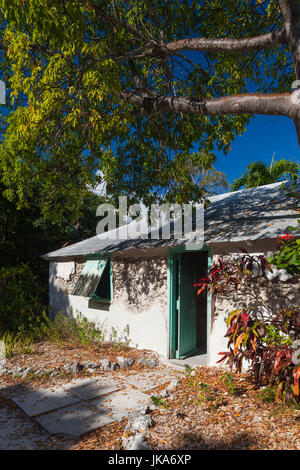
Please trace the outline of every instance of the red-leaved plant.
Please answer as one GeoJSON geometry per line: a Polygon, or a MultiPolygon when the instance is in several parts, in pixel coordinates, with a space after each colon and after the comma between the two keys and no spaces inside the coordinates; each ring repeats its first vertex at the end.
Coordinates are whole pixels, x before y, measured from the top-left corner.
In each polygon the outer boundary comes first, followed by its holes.
{"type": "MultiPolygon", "coordinates": [[[[240,308],[231,312],[226,321],[228,329],[225,336],[228,340],[228,351],[219,353],[222,357],[218,363],[227,362],[230,367],[241,373],[244,360],[248,362],[251,375],[257,386],[267,385],[276,386],[276,400],[282,400],[286,402],[299,402],[299,392],[300,370],[299,360],[293,360],[293,345],[300,336],[300,310],[298,305],[291,308],[282,308],[277,314],[271,311],[271,315],[265,316],[255,307],[240,308]]],[[[272,268],[263,255],[255,256],[245,254],[238,259],[225,261],[219,258],[217,263],[210,269],[207,277],[201,279],[195,285],[198,289],[198,295],[208,289],[215,295],[226,294],[229,288],[238,290],[245,278],[250,279],[254,273],[264,275],[267,267],[272,272],[272,268]]]]}
{"type": "Polygon", "coordinates": [[[245,252],[243,256],[234,260],[223,260],[222,258],[218,258],[218,262],[209,269],[208,276],[201,278],[194,286],[199,288],[196,294],[199,294],[207,288],[209,288],[212,294],[223,293],[230,287],[238,288],[245,276],[251,277],[255,271],[264,276],[267,268],[272,272],[272,267],[263,255],[252,256],[245,252]]]}

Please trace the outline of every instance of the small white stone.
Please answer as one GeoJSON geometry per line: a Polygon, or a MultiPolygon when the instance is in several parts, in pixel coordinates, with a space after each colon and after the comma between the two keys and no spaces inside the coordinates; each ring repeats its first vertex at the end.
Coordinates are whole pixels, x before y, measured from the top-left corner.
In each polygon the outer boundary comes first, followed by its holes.
{"type": "Polygon", "coordinates": [[[129,438],[123,440],[124,449],[127,450],[149,450],[150,448],[144,435],[145,434],[137,434],[139,435],[129,437],[129,438]]]}
{"type": "Polygon", "coordinates": [[[295,91],[291,93],[291,100],[293,104],[299,104],[300,102],[300,89],[299,89],[295,90],[295,91]]]}

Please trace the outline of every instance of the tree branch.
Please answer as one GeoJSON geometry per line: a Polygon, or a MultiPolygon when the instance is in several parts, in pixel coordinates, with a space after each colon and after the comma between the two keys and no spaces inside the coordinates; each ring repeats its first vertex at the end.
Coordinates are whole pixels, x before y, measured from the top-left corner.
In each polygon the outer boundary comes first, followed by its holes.
{"type": "Polygon", "coordinates": [[[100,18],[101,19],[112,28],[115,33],[119,27],[124,28],[124,30],[131,34],[144,44],[145,44],[149,43],[149,39],[141,32],[138,30],[132,25],[127,22],[121,20],[115,16],[111,16],[108,12],[107,10],[103,10],[103,9],[93,4],[91,5],[97,14],[100,18]]]}
{"type": "Polygon", "coordinates": [[[295,125],[298,141],[300,147],[300,89],[296,89],[292,94],[292,100],[294,107],[292,108],[293,110],[292,118],[295,125]]]}
{"type": "Polygon", "coordinates": [[[300,81],[300,0],[278,0],[279,5],[284,21],[286,33],[286,38],[293,61],[296,78],[300,81]]]}
{"type": "Polygon", "coordinates": [[[189,38],[171,42],[167,44],[156,44],[146,49],[142,52],[136,55],[135,58],[151,57],[159,57],[168,56],[178,52],[190,50],[197,51],[235,52],[248,52],[272,47],[286,43],[285,30],[274,32],[250,38],[234,39],[222,39],[200,38],[189,38]]]}
{"type": "Polygon", "coordinates": [[[155,115],[167,112],[179,112],[191,114],[206,115],[214,116],[219,115],[233,114],[237,115],[246,114],[277,115],[284,115],[294,119],[299,108],[292,100],[292,96],[296,93],[277,93],[273,94],[253,93],[232,95],[220,98],[210,99],[191,97],[172,97],[168,96],[144,97],[137,96],[134,92],[125,92],[121,95],[125,101],[129,102],[138,108],[135,114],[144,115],[155,115]]]}

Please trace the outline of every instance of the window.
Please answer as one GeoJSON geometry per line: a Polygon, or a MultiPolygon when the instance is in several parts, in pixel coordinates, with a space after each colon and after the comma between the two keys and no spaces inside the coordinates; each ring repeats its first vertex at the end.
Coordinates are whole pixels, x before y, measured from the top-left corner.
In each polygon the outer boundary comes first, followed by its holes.
{"type": "Polygon", "coordinates": [[[102,257],[104,258],[90,259],[87,260],[81,273],[73,289],[72,294],[73,295],[88,297],[93,300],[110,301],[112,300],[112,282],[111,263],[109,257],[102,257]]]}

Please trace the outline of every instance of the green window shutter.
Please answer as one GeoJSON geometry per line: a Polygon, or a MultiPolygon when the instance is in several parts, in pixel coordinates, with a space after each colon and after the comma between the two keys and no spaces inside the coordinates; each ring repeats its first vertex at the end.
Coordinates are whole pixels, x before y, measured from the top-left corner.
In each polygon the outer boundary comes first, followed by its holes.
{"type": "Polygon", "coordinates": [[[93,297],[106,266],[109,260],[107,257],[103,259],[91,260],[87,260],[74,288],[73,287],[72,295],[74,295],[92,298],[93,297]]]}

